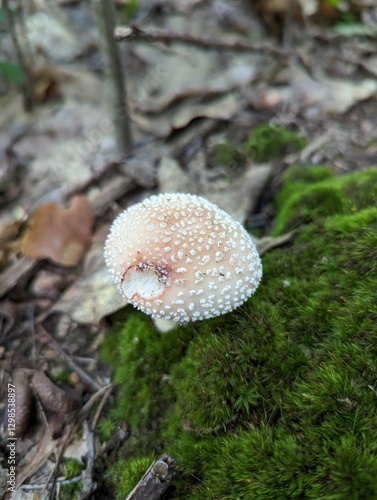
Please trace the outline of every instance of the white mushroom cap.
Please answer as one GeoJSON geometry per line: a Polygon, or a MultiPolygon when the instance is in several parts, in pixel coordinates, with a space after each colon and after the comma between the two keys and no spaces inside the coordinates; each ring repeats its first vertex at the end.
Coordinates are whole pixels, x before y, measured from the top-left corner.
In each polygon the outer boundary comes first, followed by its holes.
{"type": "Polygon", "coordinates": [[[124,210],[113,222],[105,246],[106,263],[121,293],[133,305],[156,319],[170,320],[181,323],[210,318],[231,311],[242,304],[254,293],[262,277],[261,261],[255,246],[246,230],[222,210],[202,197],[186,194],[176,193],[153,196],[124,210]]]}

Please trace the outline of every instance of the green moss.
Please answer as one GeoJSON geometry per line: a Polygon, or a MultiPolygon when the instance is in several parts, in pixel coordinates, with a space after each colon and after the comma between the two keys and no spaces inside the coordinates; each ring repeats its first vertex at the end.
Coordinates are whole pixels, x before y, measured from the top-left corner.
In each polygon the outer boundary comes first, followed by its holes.
{"type": "Polygon", "coordinates": [[[366,171],[358,172],[339,178],[334,177],[330,174],[327,179],[323,167],[295,167],[288,175],[284,186],[277,198],[278,213],[275,224],[274,234],[281,234],[286,231],[314,221],[338,214],[354,214],[362,209],[374,206],[377,201],[377,169],[371,169],[366,171]]]}
{"type": "MultiPolygon", "coordinates": [[[[377,246],[376,169],[336,178],[324,169],[299,167],[288,174],[278,200],[277,232],[301,226],[291,243],[263,255],[264,278],[255,295],[244,305],[232,313],[164,334],[157,333],[143,315],[136,314],[118,331],[108,336],[105,348],[106,356],[115,368],[115,379],[119,385],[118,401],[113,414],[131,424],[131,437],[126,443],[128,459],[109,469],[112,478],[141,464],[135,477],[144,473],[151,460],[151,453],[167,452],[180,460],[179,473],[165,498],[212,499],[299,499],[362,500],[377,497],[377,313],[375,295],[377,280],[377,246]]],[[[117,481],[120,496],[127,493],[117,481]]]]}
{"type": "Polygon", "coordinates": [[[76,459],[70,458],[64,460],[64,474],[67,479],[70,479],[79,475],[80,475],[83,469],[83,463],[80,461],[76,459]]]}
{"type": "MultiPolygon", "coordinates": [[[[71,479],[76,478],[81,475],[84,465],[81,461],[72,458],[68,458],[63,460],[63,474],[67,480],[71,479]]],[[[63,500],[69,500],[73,498],[79,498],[83,487],[82,480],[63,485],[60,490],[59,498],[63,500]]]]}
{"type": "Polygon", "coordinates": [[[224,166],[231,168],[237,168],[241,163],[241,156],[235,147],[228,143],[222,143],[215,146],[214,151],[214,158],[213,162],[215,167],[224,166]]]}
{"type": "Polygon", "coordinates": [[[249,138],[246,142],[244,146],[245,151],[255,162],[260,163],[275,159],[289,153],[302,150],[306,144],[306,140],[298,133],[291,130],[286,126],[278,124],[271,124],[265,123],[254,128],[249,138]]]}
{"type": "Polygon", "coordinates": [[[101,442],[103,442],[108,441],[116,429],[116,424],[115,422],[112,418],[108,417],[101,420],[98,425],[97,428],[101,442]]]}
{"type": "Polygon", "coordinates": [[[53,373],[54,379],[56,382],[60,382],[60,383],[69,385],[71,382],[70,378],[72,373],[70,370],[63,368],[65,369],[59,369],[59,371],[53,373]]]}
{"type": "Polygon", "coordinates": [[[285,193],[291,187],[298,183],[305,184],[310,184],[317,183],[324,180],[335,179],[335,175],[328,167],[324,165],[320,165],[313,167],[308,167],[304,165],[295,165],[285,171],[284,184],[283,189],[284,187],[285,193]]]}
{"type": "Polygon", "coordinates": [[[106,476],[107,481],[116,487],[116,500],[122,500],[127,497],[145,473],[154,460],[156,458],[152,455],[145,456],[126,460],[121,460],[114,465],[109,471],[106,476]]]}
{"type": "Polygon", "coordinates": [[[114,425],[121,420],[126,420],[133,434],[132,448],[128,442],[128,453],[137,448],[150,451],[149,441],[156,431],[159,421],[168,410],[175,398],[175,394],[170,382],[171,367],[182,357],[193,334],[189,328],[177,328],[170,332],[162,334],[152,327],[150,320],[145,315],[136,313],[118,330],[114,330],[107,336],[102,349],[102,356],[110,365],[115,367],[114,380],[118,388],[117,403],[100,427],[102,437],[108,435],[114,425]]]}

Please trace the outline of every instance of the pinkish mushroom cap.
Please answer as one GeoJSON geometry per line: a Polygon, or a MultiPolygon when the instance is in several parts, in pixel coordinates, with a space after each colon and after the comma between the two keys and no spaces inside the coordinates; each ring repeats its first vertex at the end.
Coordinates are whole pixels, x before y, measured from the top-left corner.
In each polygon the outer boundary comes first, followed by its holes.
{"type": "Polygon", "coordinates": [[[181,323],[210,318],[229,312],[241,305],[254,293],[262,277],[261,261],[255,246],[246,230],[222,210],[202,197],[194,195],[176,193],[153,196],[124,210],[113,222],[105,246],[106,263],[114,280],[123,296],[133,305],[156,319],[170,320],[181,323]]]}

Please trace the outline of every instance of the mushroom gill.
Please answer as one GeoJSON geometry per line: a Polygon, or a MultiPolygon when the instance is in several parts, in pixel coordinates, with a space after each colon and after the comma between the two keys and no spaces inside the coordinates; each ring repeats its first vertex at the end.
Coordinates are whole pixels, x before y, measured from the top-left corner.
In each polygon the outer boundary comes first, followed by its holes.
{"type": "Polygon", "coordinates": [[[133,305],[156,319],[170,320],[181,323],[209,318],[231,311],[247,300],[255,291],[262,277],[262,264],[255,246],[245,229],[220,208],[200,196],[177,193],[153,196],[123,211],[113,222],[105,246],[106,263],[121,293],[133,305]]]}

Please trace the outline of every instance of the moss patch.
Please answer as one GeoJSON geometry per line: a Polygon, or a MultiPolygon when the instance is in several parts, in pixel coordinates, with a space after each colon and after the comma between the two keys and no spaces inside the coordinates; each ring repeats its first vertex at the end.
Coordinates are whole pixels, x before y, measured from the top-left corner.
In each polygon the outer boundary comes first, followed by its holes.
{"type": "MultiPolygon", "coordinates": [[[[68,458],[63,460],[63,472],[66,479],[69,480],[75,478],[80,477],[83,469],[84,469],[84,464],[80,461],[72,458],[68,458]]],[[[66,484],[62,486],[59,497],[64,500],[68,500],[74,498],[78,498],[83,486],[81,480],[77,481],[66,484]]]]}
{"type": "Polygon", "coordinates": [[[128,443],[128,454],[132,455],[135,450],[142,450],[149,453],[155,449],[161,421],[175,399],[175,394],[170,379],[171,367],[182,357],[193,334],[193,329],[187,328],[178,328],[165,334],[156,331],[147,316],[135,312],[120,329],[109,333],[103,346],[102,357],[112,366],[116,367],[114,381],[118,387],[117,404],[108,416],[100,424],[100,433],[103,439],[109,436],[114,429],[117,422],[126,421],[133,433],[132,441],[128,443]]]}
{"type": "Polygon", "coordinates": [[[228,143],[221,143],[215,146],[214,151],[213,165],[216,167],[226,166],[228,168],[235,170],[242,162],[242,156],[237,150],[234,146],[228,143]]]}
{"type": "MultiPolygon", "coordinates": [[[[277,233],[293,227],[300,227],[294,241],[263,256],[264,274],[262,282],[255,295],[235,312],[185,328],[178,328],[167,334],[157,333],[144,316],[135,313],[120,330],[106,336],[105,358],[115,367],[115,379],[119,386],[118,400],[113,415],[130,423],[132,436],[126,444],[125,460],[109,471],[110,478],[140,466],[139,478],[151,462],[151,454],[169,453],[180,460],[179,473],[165,498],[214,499],[256,498],[261,499],[324,498],[332,500],[377,498],[377,314],[375,296],[377,281],[377,169],[335,178],[323,167],[303,170],[301,166],[289,173],[278,199],[277,233]]],[[[135,484],[128,483],[120,492],[124,497],[135,484]]]]}
{"type": "Polygon", "coordinates": [[[121,460],[109,469],[107,476],[107,480],[112,482],[116,489],[116,500],[124,500],[133,489],[155,459],[153,455],[141,456],[143,457],[132,458],[128,460],[121,460]]]}
{"type": "Polygon", "coordinates": [[[337,214],[341,215],[354,214],[366,208],[375,206],[377,202],[377,175],[375,169],[352,173],[343,177],[335,177],[327,170],[322,167],[318,167],[309,169],[304,167],[295,167],[288,172],[284,186],[277,198],[278,214],[276,220],[275,234],[281,234],[302,224],[307,224],[320,219],[332,216],[337,214]]]}
{"type": "Polygon", "coordinates": [[[271,124],[265,123],[254,128],[249,138],[244,145],[245,152],[257,163],[261,163],[278,158],[286,154],[302,150],[306,145],[306,140],[298,133],[283,125],[277,124],[271,124]]]}

